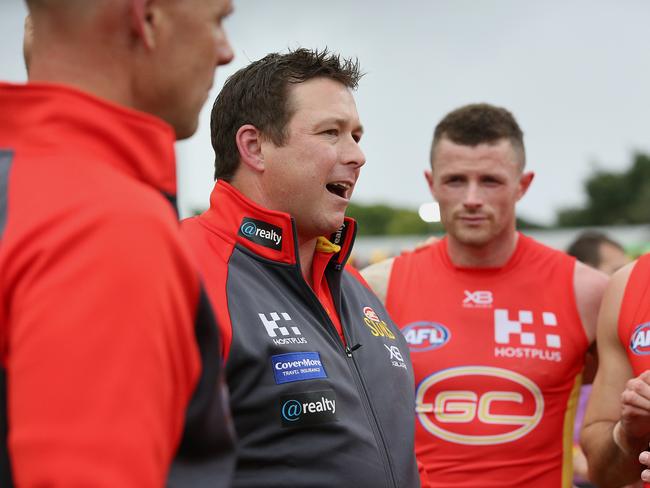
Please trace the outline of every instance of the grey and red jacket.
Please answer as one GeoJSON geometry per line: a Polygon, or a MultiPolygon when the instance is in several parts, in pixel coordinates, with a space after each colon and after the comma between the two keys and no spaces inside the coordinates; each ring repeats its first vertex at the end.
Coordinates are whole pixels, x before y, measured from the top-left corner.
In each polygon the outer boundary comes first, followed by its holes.
{"type": "Polygon", "coordinates": [[[211,206],[204,214],[183,221],[182,229],[196,257],[213,304],[227,349],[226,376],[231,395],[231,407],[239,441],[234,487],[304,487],[407,488],[419,486],[414,450],[414,404],[413,371],[405,341],[374,294],[344,267],[356,233],[356,223],[350,218],[330,240],[342,248],[330,261],[325,273],[347,343],[342,342],[329,316],[310,287],[303,278],[299,264],[295,223],[289,215],[259,207],[227,183],[218,182],[211,196],[211,206]]]}

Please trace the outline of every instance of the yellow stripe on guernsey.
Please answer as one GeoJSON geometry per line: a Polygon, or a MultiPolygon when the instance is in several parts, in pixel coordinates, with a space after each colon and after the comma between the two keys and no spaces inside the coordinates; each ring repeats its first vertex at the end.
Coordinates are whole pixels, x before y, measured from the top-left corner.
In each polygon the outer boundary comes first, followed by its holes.
{"type": "Polygon", "coordinates": [[[317,238],[316,250],[317,252],[332,253],[338,253],[341,248],[340,246],[332,243],[326,238],[322,236],[317,238]]]}
{"type": "Polygon", "coordinates": [[[576,376],[570,395],[569,394],[563,428],[563,457],[562,480],[562,488],[569,488],[573,487],[573,436],[575,419],[579,396],[582,383],[582,373],[576,376]]]}

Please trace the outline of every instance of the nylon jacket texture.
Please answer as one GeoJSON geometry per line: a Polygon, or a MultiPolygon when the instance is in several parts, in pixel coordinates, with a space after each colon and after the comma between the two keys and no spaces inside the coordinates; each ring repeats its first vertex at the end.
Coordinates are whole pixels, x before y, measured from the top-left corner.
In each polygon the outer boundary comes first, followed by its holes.
{"type": "Polygon", "coordinates": [[[227,183],[218,182],[212,194],[210,209],[202,215],[183,221],[183,230],[197,257],[226,342],[230,343],[226,371],[231,397],[231,407],[240,444],[234,486],[239,487],[346,487],[369,488],[392,487],[408,488],[419,486],[414,451],[414,394],[412,368],[405,341],[374,294],[344,267],[354,239],[356,224],[351,218],[328,240],[342,248],[331,258],[325,273],[346,340],[345,346],[322,305],[302,276],[298,259],[295,223],[289,215],[264,209],[249,200],[227,183]]]}
{"type": "Polygon", "coordinates": [[[156,488],[166,485],[202,486],[201,481],[211,480],[211,486],[228,486],[234,464],[233,431],[224,396],[218,336],[213,315],[190,254],[180,236],[173,202],[176,188],[173,129],[150,115],[126,109],[65,86],[31,83],[27,85],[0,84],[0,384],[0,487],[14,486],[156,488]],[[169,478],[170,465],[181,444],[178,461],[169,478]]]}

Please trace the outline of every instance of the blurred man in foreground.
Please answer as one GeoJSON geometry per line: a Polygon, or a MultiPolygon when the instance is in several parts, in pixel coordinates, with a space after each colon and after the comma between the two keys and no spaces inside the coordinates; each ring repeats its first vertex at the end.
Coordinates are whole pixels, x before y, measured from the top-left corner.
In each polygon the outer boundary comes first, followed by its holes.
{"type": "Polygon", "coordinates": [[[416,376],[416,452],[428,473],[432,487],[570,487],[573,416],[586,350],[594,338],[596,315],[606,277],[563,253],[540,244],[515,230],[515,205],[532,183],[533,173],[525,171],[523,134],[510,111],[485,104],[464,106],[448,114],[436,127],[431,150],[431,170],[425,173],[432,195],[438,201],[447,236],[438,242],[366,269],[362,274],[381,297],[409,343],[416,376]]]}
{"type": "Polygon", "coordinates": [[[270,54],[235,73],[224,86],[212,110],[212,140],[216,156],[216,183],[207,212],[183,222],[183,229],[199,261],[221,327],[233,415],[240,442],[235,487],[275,488],[297,486],[329,488],[339,486],[408,488],[419,486],[414,453],[413,373],[405,341],[377,298],[345,267],[354,239],[356,223],[344,215],[365,158],[359,144],[363,131],[351,90],[356,88],[360,75],[357,63],[323,51],[301,49],[285,54],[270,54]]]}
{"type": "Polygon", "coordinates": [[[196,484],[200,478],[213,486],[228,486],[234,462],[232,426],[225,402],[216,325],[196,271],[178,232],[174,205],[176,184],[173,141],[193,135],[216,68],[233,57],[221,22],[233,9],[229,0],[92,0],[27,0],[34,35],[26,34],[25,54],[32,83],[26,85],[0,84],[0,298],[0,486],[61,487],[81,486],[135,488],[196,484]],[[170,466],[176,453],[177,462],[170,475],[170,466]]]}

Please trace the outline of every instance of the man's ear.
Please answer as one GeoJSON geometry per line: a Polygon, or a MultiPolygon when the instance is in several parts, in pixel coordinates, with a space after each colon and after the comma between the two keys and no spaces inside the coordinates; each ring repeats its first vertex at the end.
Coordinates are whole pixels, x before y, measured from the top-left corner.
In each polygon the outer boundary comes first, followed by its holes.
{"type": "Polygon", "coordinates": [[[132,28],[135,36],[139,38],[147,49],[153,49],[155,46],[155,27],[158,15],[158,2],[154,0],[131,0],[130,4],[132,28]]]}
{"type": "Polygon", "coordinates": [[[434,187],[434,178],[431,169],[427,169],[424,171],[424,175],[431,194],[436,201],[437,201],[435,194],[434,187]]]}
{"type": "Polygon", "coordinates": [[[245,124],[239,128],[235,136],[241,162],[251,169],[258,172],[264,172],[265,166],[264,157],[262,151],[262,134],[256,127],[250,124],[245,124]]]}
{"type": "Polygon", "coordinates": [[[521,199],[525,194],[530,186],[535,176],[534,172],[524,172],[520,177],[519,181],[519,185],[517,197],[517,201],[521,199]]]}

